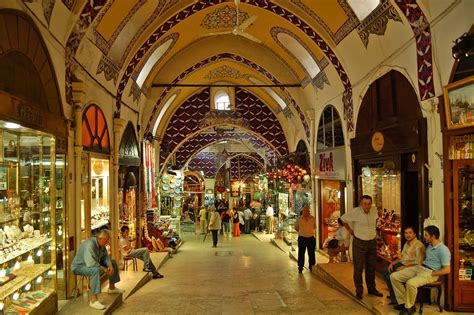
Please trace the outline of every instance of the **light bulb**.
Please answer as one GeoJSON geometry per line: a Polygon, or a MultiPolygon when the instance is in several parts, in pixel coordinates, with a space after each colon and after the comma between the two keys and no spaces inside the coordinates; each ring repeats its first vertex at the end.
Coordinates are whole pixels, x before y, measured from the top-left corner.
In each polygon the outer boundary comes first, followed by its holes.
{"type": "Polygon", "coordinates": [[[39,276],[36,280],[36,283],[39,283],[37,284],[41,283],[43,278],[41,277],[43,276],[39,276]]]}
{"type": "Polygon", "coordinates": [[[58,229],[58,236],[60,236],[64,233],[62,233],[62,229],[58,229]]]}
{"type": "Polygon", "coordinates": [[[54,274],[52,270],[50,270],[46,273],[49,275],[53,275],[54,274]]]}
{"type": "Polygon", "coordinates": [[[20,295],[18,292],[16,292],[14,293],[12,298],[14,299],[12,300],[18,300],[20,295]]]}
{"type": "Polygon", "coordinates": [[[42,249],[39,249],[36,254],[38,256],[36,257],[41,257],[43,253],[42,249]]]}
{"type": "Polygon", "coordinates": [[[33,258],[31,254],[27,257],[27,262],[29,263],[33,262],[33,258]]]}
{"type": "Polygon", "coordinates": [[[0,302],[0,310],[3,310],[4,306],[4,303],[2,302],[0,302]]]}
{"type": "Polygon", "coordinates": [[[5,277],[6,275],[6,270],[2,268],[0,271],[0,277],[5,277]]]}
{"type": "Polygon", "coordinates": [[[24,291],[29,291],[31,288],[31,283],[27,283],[29,284],[26,284],[24,288],[26,290],[24,291]]]}
{"type": "Polygon", "coordinates": [[[14,269],[16,270],[20,269],[21,265],[19,261],[17,261],[14,265],[14,269]]]}

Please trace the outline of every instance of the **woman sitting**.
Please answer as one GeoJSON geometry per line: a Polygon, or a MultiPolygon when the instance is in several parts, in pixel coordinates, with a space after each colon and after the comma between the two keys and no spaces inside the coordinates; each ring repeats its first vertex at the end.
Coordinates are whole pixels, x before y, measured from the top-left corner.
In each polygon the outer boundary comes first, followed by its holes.
{"type": "Polygon", "coordinates": [[[339,252],[341,254],[341,261],[347,261],[346,252],[348,250],[350,242],[350,236],[343,223],[339,217],[338,220],[338,228],[336,232],[335,238],[329,241],[328,245],[329,263],[335,263],[335,258],[339,252]]]}

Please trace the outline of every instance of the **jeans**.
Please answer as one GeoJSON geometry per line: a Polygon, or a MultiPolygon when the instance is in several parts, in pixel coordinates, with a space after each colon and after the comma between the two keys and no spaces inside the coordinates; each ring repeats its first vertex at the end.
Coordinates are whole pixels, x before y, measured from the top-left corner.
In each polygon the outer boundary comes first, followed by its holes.
{"type": "MultiPolygon", "coordinates": [[[[397,303],[398,305],[397,301],[393,287],[390,279],[390,275],[391,273],[389,272],[387,267],[385,267],[382,271],[382,276],[386,283],[389,290],[391,302],[393,303],[397,303]]],[[[400,263],[394,264],[392,270],[393,270],[392,273],[394,272],[404,264],[400,263]]]]}
{"type": "Polygon", "coordinates": [[[152,273],[156,273],[156,268],[150,258],[150,254],[149,253],[148,248],[144,247],[143,248],[135,249],[131,249],[129,256],[135,258],[142,260],[144,263],[144,269],[148,269],[152,271],[152,273]]]}
{"type": "Polygon", "coordinates": [[[249,234],[250,232],[250,219],[244,219],[244,230],[246,234],[249,234]]]}
{"type": "MultiPolygon", "coordinates": [[[[100,277],[101,271],[100,267],[88,267],[84,265],[80,265],[82,266],[77,266],[73,272],[76,275],[90,276],[90,282],[92,294],[98,294],[101,292],[100,277]]],[[[115,260],[111,259],[112,266],[114,270],[113,275],[109,276],[109,280],[110,284],[114,284],[120,281],[119,271],[117,264],[115,260]]],[[[108,267],[101,260],[100,265],[104,267],[108,267]]]]}
{"type": "Polygon", "coordinates": [[[226,233],[230,233],[230,223],[228,222],[223,222],[223,232],[226,233]]]}
{"type": "Polygon", "coordinates": [[[315,237],[305,237],[299,236],[298,239],[298,270],[302,270],[304,266],[305,254],[307,248],[309,260],[309,264],[310,270],[315,264],[315,252],[316,242],[315,237]]]}

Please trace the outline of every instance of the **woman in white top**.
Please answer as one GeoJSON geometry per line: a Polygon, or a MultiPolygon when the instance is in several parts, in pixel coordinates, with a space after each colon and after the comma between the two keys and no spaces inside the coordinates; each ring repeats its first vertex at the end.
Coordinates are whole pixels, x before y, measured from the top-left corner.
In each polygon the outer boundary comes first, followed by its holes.
{"type": "Polygon", "coordinates": [[[347,261],[346,255],[346,251],[348,250],[350,242],[349,236],[350,238],[350,236],[343,223],[341,219],[339,217],[338,220],[338,227],[334,240],[337,240],[337,247],[333,248],[329,247],[328,249],[329,257],[329,263],[334,263],[334,260],[338,253],[341,253],[341,261],[345,262],[346,261],[347,261]]]}

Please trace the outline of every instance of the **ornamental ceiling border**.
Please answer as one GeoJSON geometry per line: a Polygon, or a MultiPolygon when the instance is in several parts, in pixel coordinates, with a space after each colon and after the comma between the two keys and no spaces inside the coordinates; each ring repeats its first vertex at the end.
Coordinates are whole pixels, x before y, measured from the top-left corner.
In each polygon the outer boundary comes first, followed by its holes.
{"type": "MultiPolygon", "coordinates": [[[[94,44],[101,50],[103,54],[107,55],[109,53],[110,49],[123,29],[126,25],[138,11],[148,0],[138,0],[135,4],[130,11],[120,23],[118,27],[114,31],[110,39],[106,40],[97,30],[97,26],[99,25],[103,18],[110,8],[115,1],[116,0],[110,0],[106,7],[102,10],[98,17],[94,22],[94,26],[92,28],[92,33],[94,40],[94,44]]],[[[165,0],[160,0],[157,6],[157,10],[161,10],[160,5],[164,5],[165,0]]]]}
{"type": "Polygon", "coordinates": [[[387,0],[383,2],[362,21],[359,25],[356,30],[364,45],[367,48],[369,42],[369,38],[370,34],[380,35],[384,35],[388,24],[389,20],[397,21],[403,23],[401,18],[398,13],[396,9],[391,3],[391,2],[387,0]]]}
{"type": "Polygon", "coordinates": [[[348,17],[347,21],[334,33],[332,31],[329,27],[313,10],[300,0],[291,0],[291,2],[302,10],[307,14],[321,26],[324,27],[323,28],[332,39],[336,45],[340,43],[351,31],[355,29],[360,22],[349,4],[344,0],[338,0],[338,3],[347,15],[348,17]]]}
{"type": "Polygon", "coordinates": [[[65,81],[66,99],[69,104],[72,100],[72,81],[73,71],[76,66],[75,56],[80,45],[89,27],[98,15],[100,11],[106,4],[108,0],[87,0],[79,16],[79,20],[75,25],[67,40],[65,48],[65,81]]]}
{"type": "Polygon", "coordinates": [[[238,20],[241,22],[239,25],[250,17],[248,13],[242,10],[239,10],[239,17],[237,20],[237,10],[235,5],[225,5],[225,6],[217,8],[213,11],[205,15],[201,21],[200,26],[208,30],[212,29],[231,28],[235,28],[238,20]]]}
{"type": "MultiPolygon", "coordinates": [[[[258,172],[259,168],[254,163],[250,164],[253,168],[253,172],[248,172],[243,174],[243,176],[242,177],[241,168],[241,162],[240,157],[244,157],[243,163],[245,168],[249,168],[248,162],[252,162],[252,158],[247,159],[247,157],[245,156],[236,156],[229,159],[230,164],[230,180],[233,181],[239,180],[244,182],[251,176],[257,172],[258,172]],[[237,165],[234,164],[236,159],[237,159],[237,165]]],[[[225,165],[225,162],[221,167],[217,169],[216,176],[219,174],[225,165]]],[[[263,166],[260,166],[260,169],[264,171],[263,166]]],[[[225,172],[225,167],[224,170],[225,172]]]]}
{"type": "Polygon", "coordinates": [[[62,2],[66,7],[69,11],[73,11],[72,10],[75,4],[76,0],[62,0],[62,2]]]}
{"type": "Polygon", "coordinates": [[[246,152],[229,152],[229,156],[228,159],[223,162],[222,164],[217,167],[217,169],[220,169],[227,161],[227,160],[231,160],[240,157],[245,157],[256,162],[261,169],[264,169],[264,163],[263,163],[256,158],[256,157],[251,155],[246,152]]]}
{"type": "MultiPolygon", "coordinates": [[[[50,21],[51,17],[56,1],[57,0],[42,0],[42,5],[43,13],[48,25],[50,24],[50,21]]],[[[23,1],[27,2],[25,0],[23,1]]]]}
{"type": "MultiPolygon", "coordinates": [[[[161,107],[162,101],[174,87],[172,85],[176,84],[194,72],[204,67],[214,63],[220,62],[224,60],[231,60],[243,65],[250,69],[258,72],[264,76],[274,84],[281,84],[269,71],[252,61],[244,57],[229,53],[220,53],[222,54],[215,55],[200,61],[184,71],[170,83],[170,86],[166,87],[156,102],[150,116],[149,120],[145,129],[145,134],[149,133],[157,112],[161,107]]],[[[279,86],[279,90],[283,92],[286,98],[298,113],[301,121],[305,130],[305,133],[308,139],[310,138],[310,129],[303,112],[285,88],[279,86]]]]}
{"type": "MultiPolygon", "coordinates": [[[[306,85],[317,77],[317,74],[313,79],[299,60],[277,37],[279,33],[284,33],[291,37],[299,43],[310,55],[319,67],[321,72],[327,67],[329,63],[326,58],[319,59],[315,56],[313,52],[305,42],[301,40],[298,36],[289,30],[278,26],[273,26],[270,31],[272,37],[276,43],[292,57],[300,66],[306,74],[305,83],[304,85],[306,85]]],[[[323,89],[318,86],[318,88],[323,89]]],[[[326,81],[323,81],[324,84],[326,81]]]]}
{"type": "MultiPolygon", "coordinates": [[[[344,114],[347,124],[348,131],[353,131],[354,127],[353,120],[353,110],[352,87],[350,80],[344,68],[334,52],[321,36],[306,23],[294,14],[275,3],[268,1],[248,0],[247,4],[272,12],[288,21],[299,28],[315,42],[329,59],[335,68],[341,80],[345,90],[343,94],[344,114]]],[[[173,27],[185,19],[202,10],[217,4],[221,4],[225,0],[202,0],[181,10],[158,27],[149,37],[131,59],[120,81],[116,96],[116,103],[115,116],[120,117],[122,96],[125,88],[136,66],[154,43],[173,27]]]]}
{"type": "Polygon", "coordinates": [[[422,101],[431,98],[435,96],[435,89],[433,80],[432,49],[430,24],[416,0],[394,0],[407,19],[412,29],[415,36],[415,40],[417,51],[417,60],[418,82],[420,97],[422,101]]]}

